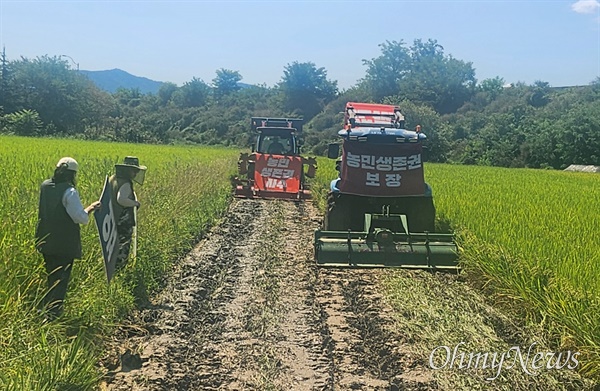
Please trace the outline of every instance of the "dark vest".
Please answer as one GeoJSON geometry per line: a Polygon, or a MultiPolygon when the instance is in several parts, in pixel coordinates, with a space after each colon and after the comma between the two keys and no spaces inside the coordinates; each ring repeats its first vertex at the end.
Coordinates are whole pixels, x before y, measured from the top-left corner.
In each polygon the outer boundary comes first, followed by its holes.
{"type": "Polygon", "coordinates": [[[42,182],[40,194],[38,224],[36,230],[36,247],[41,253],[79,259],[82,255],[80,228],[79,224],[75,223],[68,214],[62,202],[62,198],[66,190],[73,186],[68,183],[54,183],[52,179],[42,182]]]}

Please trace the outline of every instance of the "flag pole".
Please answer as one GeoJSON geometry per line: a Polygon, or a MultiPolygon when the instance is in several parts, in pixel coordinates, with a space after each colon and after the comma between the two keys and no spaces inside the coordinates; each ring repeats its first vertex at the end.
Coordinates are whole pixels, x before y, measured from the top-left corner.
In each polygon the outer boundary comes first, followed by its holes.
{"type": "Polygon", "coordinates": [[[132,255],[134,263],[137,257],[137,207],[133,207],[133,212],[135,225],[133,226],[132,239],[132,244],[131,242],[132,250],[132,255]]]}

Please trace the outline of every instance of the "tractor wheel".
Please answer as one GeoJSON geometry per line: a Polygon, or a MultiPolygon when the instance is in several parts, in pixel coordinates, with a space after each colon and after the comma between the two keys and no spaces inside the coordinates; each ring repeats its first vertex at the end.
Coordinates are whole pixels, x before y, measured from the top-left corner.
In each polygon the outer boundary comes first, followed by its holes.
{"type": "Polygon", "coordinates": [[[327,231],[346,231],[349,227],[349,212],[348,204],[342,201],[339,194],[329,193],[327,201],[327,210],[324,219],[324,225],[323,229],[327,231]]]}
{"type": "Polygon", "coordinates": [[[415,198],[407,200],[405,207],[409,207],[402,213],[406,213],[409,221],[409,229],[413,232],[435,232],[435,209],[432,197],[415,197],[415,198]]]}
{"type": "Polygon", "coordinates": [[[253,181],[254,180],[255,172],[255,162],[253,161],[248,163],[247,177],[248,179],[253,181]]]}

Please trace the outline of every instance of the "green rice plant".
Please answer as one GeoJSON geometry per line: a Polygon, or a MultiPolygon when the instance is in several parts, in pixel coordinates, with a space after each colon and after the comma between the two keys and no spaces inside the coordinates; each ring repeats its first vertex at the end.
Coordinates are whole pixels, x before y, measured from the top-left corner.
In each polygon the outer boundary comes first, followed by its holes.
{"type": "Polygon", "coordinates": [[[330,184],[333,179],[338,177],[339,173],[335,169],[335,160],[322,157],[317,157],[317,163],[318,167],[316,176],[311,181],[311,191],[313,198],[315,204],[321,212],[325,212],[327,204],[327,195],[330,190],[330,184]]]}
{"type": "Polygon", "coordinates": [[[108,143],[71,140],[26,138],[2,136],[0,140],[0,210],[0,272],[3,282],[0,288],[0,389],[31,390],[60,389],[93,390],[99,376],[96,364],[102,349],[101,341],[137,303],[142,303],[161,286],[165,274],[177,258],[190,249],[204,231],[218,219],[228,204],[231,192],[229,178],[234,171],[238,151],[230,149],[108,143]],[[68,290],[64,315],[57,321],[47,324],[38,312],[39,303],[46,290],[45,273],[42,256],[36,252],[33,238],[36,223],[40,183],[52,175],[56,163],[60,157],[71,156],[81,164],[76,186],[85,205],[100,198],[105,177],[114,173],[114,165],[128,155],[136,155],[148,169],[144,186],[134,186],[142,205],[138,212],[138,257],[115,277],[109,286],[106,281],[97,230],[93,218],[82,230],[83,259],[76,260],[68,290]]]}
{"type": "MultiPolygon", "coordinates": [[[[542,325],[556,349],[577,349],[582,352],[581,370],[593,377],[600,377],[600,235],[600,204],[600,176],[593,174],[524,169],[512,169],[472,166],[429,164],[425,165],[425,179],[433,188],[438,223],[449,222],[456,234],[461,251],[461,263],[469,280],[501,305],[524,317],[531,324],[542,325]]],[[[324,212],[330,180],[338,176],[332,160],[320,159],[317,177],[313,182],[313,192],[320,210],[324,212]]]]}
{"type": "Polygon", "coordinates": [[[427,178],[433,187],[438,214],[451,221],[457,230],[463,250],[462,258],[464,266],[476,278],[481,277],[481,282],[500,301],[523,314],[531,321],[544,324],[556,342],[557,347],[567,349],[576,346],[584,355],[582,370],[594,376],[600,375],[600,241],[597,233],[600,228],[600,214],[593,212],[598,210],[600,199],[600,176],[592,174],[524,169],[437,165],[432,164],[427,167],[427,178]]]}

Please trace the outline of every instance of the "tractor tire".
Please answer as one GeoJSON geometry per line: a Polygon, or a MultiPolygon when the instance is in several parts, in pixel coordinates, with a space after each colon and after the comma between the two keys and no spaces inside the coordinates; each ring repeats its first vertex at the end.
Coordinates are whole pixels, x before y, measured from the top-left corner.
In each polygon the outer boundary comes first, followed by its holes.
{"type": "Polygon", "coordinates": [[[349,227],[349,215],[350,211],[347,203],[343,202],[340,195],[335,193],[329,192],[327,200],[327,210],[325,214],[323,228],[326,231],[346,231],[349,227]]]}
{"type": "Polygon", "coordinates": [[[255,162],[253,161],[248,163],[247,177],[249,181],[254,181],[255,173],[255,162]]]}
{"type": "Polygon", "coordinates": [[[435,232],[435,209],[432,197],[415,197],[407,201],[407,205],[410,207],[405,211],[409,222],[409,228],[411,232],[419,233],[420,232],[435,232]]]}

